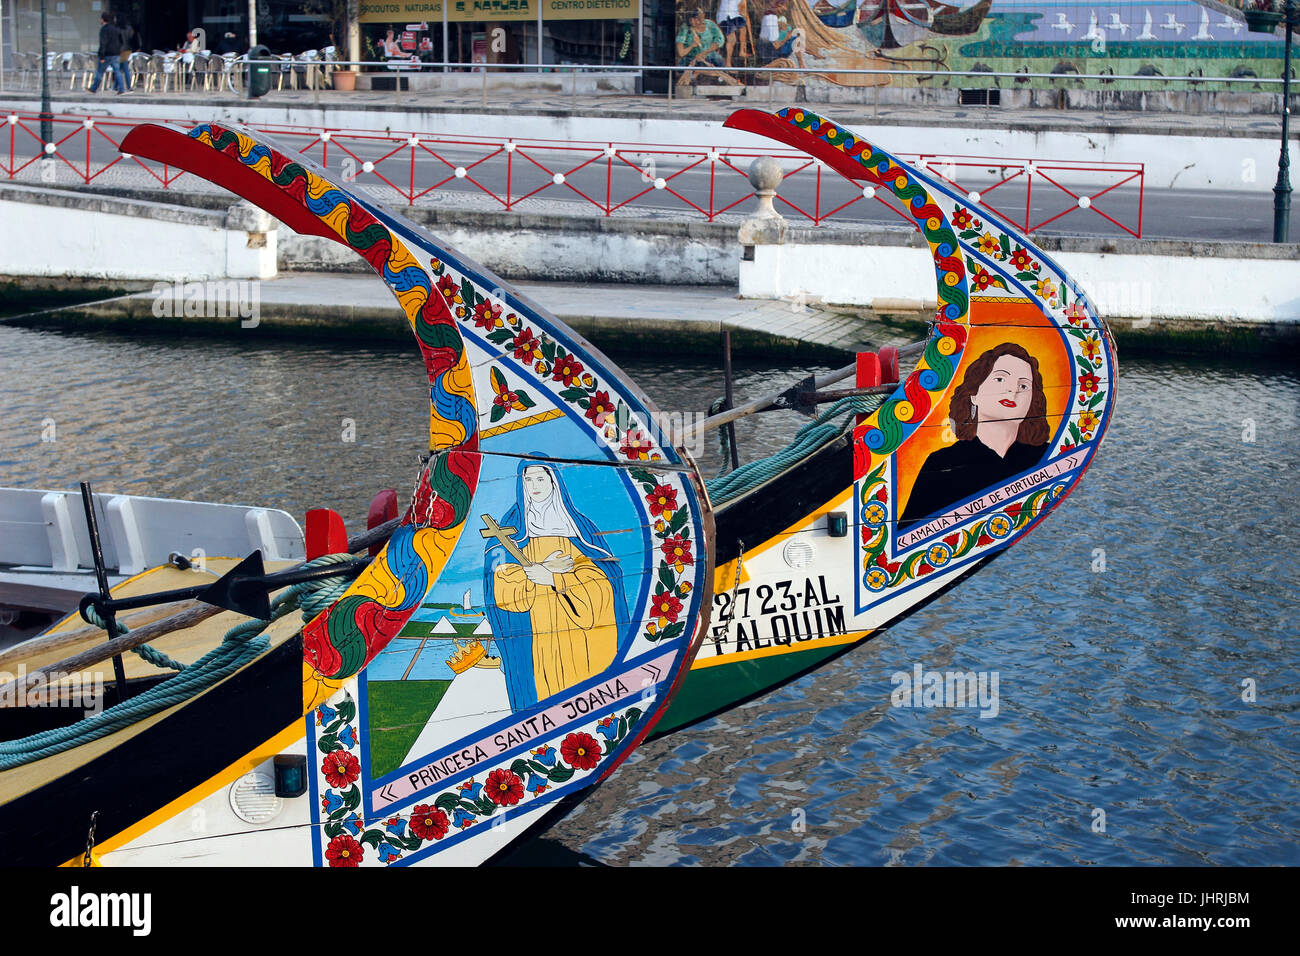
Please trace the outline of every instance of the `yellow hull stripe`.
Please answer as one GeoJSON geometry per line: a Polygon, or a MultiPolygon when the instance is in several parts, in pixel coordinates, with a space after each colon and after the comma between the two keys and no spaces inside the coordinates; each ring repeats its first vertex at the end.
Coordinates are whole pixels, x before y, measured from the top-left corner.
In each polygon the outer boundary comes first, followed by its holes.
{"type": "MultiPolygon", "coordinates": [[[[190,808],[209,796],[248,773],[273,756],[286,751],[306,736],[301,717],[284,730],[207,780],[126,829],[96,844],[92,856],[97,857],[120,848],[190,808]]],[[[63,865],[81,867],[83,857],[79,855],[63,865]]]]}

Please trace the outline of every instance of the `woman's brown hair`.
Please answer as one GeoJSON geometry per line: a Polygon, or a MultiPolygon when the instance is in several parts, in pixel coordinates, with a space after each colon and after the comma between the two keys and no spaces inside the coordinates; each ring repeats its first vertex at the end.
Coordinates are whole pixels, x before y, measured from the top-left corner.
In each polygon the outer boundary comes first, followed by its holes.
{"type": "Polygon", "coordinates": [[[977,418],[973,408],[973,398],[991,373],[999,357],[1010,356],[1023,360],[1030,366],[1032,374],[1032,397],[1025,419],[1021,422],[1016,440],[1027,445],[1045,445],[1050,437],[1046,415],[1046,397],[1037,360],[1018,344],[1008,342],[986,351],[967,368],[962,382],[954,392],[950,404],[950,414],[955,423],[955,434],[960,441],[976,438],[977,418]]]}

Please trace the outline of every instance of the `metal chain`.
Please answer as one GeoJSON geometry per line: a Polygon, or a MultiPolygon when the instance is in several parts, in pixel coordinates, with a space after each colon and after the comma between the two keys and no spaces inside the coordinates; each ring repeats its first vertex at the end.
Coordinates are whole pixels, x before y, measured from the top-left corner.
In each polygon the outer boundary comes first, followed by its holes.
{"type": "Polygon", "coordinates": [[[100,812],[97,810],[92,813],[83,859],[83,868],[90,868],[92,865],[92,851],[95,844],[95,836],[97,821],[100,812]]]}
{"type": "Polygon", "coordinates": [[[421,466],[414,485],[411,496],[410,509],[414,526],[418,528],[426,528],[431,524],[432,512],[432,505],[437,496],[427,476],[436,453],[430,452],[429,454],[420,456],[421,466]],[[419,491],[422,483],[427,484],[429,488],[429,497],[422,517],[419,512],[417,504],[419,491]]]}

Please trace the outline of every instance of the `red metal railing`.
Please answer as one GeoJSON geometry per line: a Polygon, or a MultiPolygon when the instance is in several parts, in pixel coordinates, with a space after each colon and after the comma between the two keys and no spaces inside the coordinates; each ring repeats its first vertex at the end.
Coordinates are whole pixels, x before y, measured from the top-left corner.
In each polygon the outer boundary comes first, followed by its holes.
{"type": "MultiPolygon", "coordinates": [[[[865,219],[873,198],[909,223],[911,219],[886,192],[848,179],[794,150],[510,139],[271,125],[254,129],[278,138],[347,180],[387,192],[409,205],[433,201],[434,194],[480,195],[502,210],[513,210],[536,198],[567,200],[609,216],[630,212],[698,216],[712,222],[752,197],[746,166],[754,157],[771,156],[790,165],[776,199],[788,210],[816,224],[845,221],[859,211],[865,219]]],[[[1129,235],[1141,237],[1144,178],[1143,164],[1060,161],[1022,158],[899,154],[1028,233],[1075,213],[1094,213],[1129,235]],[[1042,206],[1043,189],[1065,205],[1034,213],[1035,188],[1042,206]],[[1114,192],[1136,181],[1137,200],[1114,192]],[[1107,211],[1097,204],[1107,196],[1107,211]]],[[[55,115],[51,143],[42,141],[38,114],[17,112],[0,116],[7,129],[6,160],[0,160],[5,178],[48,181],[31,167],[45,153],[85,185],[113,170],[168,189],[186,174],[168,166],[117,152],[124,135],[135,125],[156,120],[55,115]]]]}

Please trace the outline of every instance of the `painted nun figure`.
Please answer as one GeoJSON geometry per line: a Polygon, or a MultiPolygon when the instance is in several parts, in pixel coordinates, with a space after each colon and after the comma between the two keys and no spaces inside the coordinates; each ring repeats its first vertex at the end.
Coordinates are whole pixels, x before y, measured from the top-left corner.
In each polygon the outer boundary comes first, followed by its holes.
{"type": "Polygon", "coordinates": [[[611,553],[600,544],[594,524],[575,508],[559,475],[551,466],[521,460],[517,474],[516,502],[499,522],[527,561],[522,564],[500,540],[490,540],[485,551],[485,588],[487,609],[500,654],[512,711],[517,712],[608,669],[621,649],[621,631],[628,625],[621,567],[611,553]]]}

